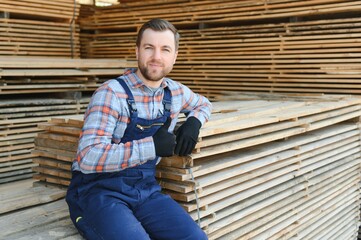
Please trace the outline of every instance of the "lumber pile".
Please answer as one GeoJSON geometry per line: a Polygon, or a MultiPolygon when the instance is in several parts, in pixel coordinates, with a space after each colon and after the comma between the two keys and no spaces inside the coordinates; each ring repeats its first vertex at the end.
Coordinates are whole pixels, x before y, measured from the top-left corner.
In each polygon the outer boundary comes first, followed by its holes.
{"type": "Polygon", "coordinates": [[[34,56],[57,57],[71,57],[80,58],[80,50],[79,25],[75,23],[73,28],[70,27],[68,23],[35,20],[23,19],[0,18],[0,55],[12,56],[34,56]]]}
{"type": "Polygon", "coordinates": [[[31,152],[34,147],[34,138],[41,130],[36,126],[40,123],[45,122],[55,116],[63,116],[84,113],[90,98],[83,98],[79,100],[46,98],[31,99],[5,100],[0,101],[0,175],[0,183],[8,182],[32,177],[33,173],[32,167],[37,166],[33,161],[33,155],[31,152]]]}
{"type": "Polygon", "coordinates": [[[175,80],[180,80],[197,91],[202,92],[216,94],[219,89],[226,91],[289,92],[310,93],[322,93],[361,94],[359,80],[361,76],[360,65],[360,18],[308,21],[291,23],[258,25],[239,27],[224,27],[196,30],[182,30],[182,49],[175,68],[171,75],[175,80]]]}
{"type": "Polygon", "coordinates": [[[33,56],[42,56],[59,57],[80,58],[80,53],[79,24],[76,22],[79,15],[80,4],[72,0],[49,1],[43,0],[34,0],[20,1],[2,0],[0,4],[0,55],[33,56]]]}
{"type": "Polygon", "coordinates": [[[79,14],[79,9],[80,5],[72,0],[64,0],[52,1],[50,2],[46,0],[34,0],[20,1],[2,0],[0,5],[1,11],[7,13],[11,15],[13,14],[17,16],[38,17],[42,17],[46,19],[54,19],[56,20],[61,19],[65,20],[69,22],[73,19],[77,18],[79,14]]]}
{"type": "Polygon", "coordinates": [[[170,77],[187,85],[195,91],[213,99],[220,95],[218,91],[245,91],[287,93],[294,93],[361,94],[359,80],[361,76],[360,67],[360,40],[361,32],[359,16],[354,14],[361,6],[358,1],[254,1],[191,1],[174,0],[165,2],[154,0],[142,6],[137,1],[95,10],[95,15],[81,20],[81,28],[95,33],[84,38],[82,56],[93,58],[119,58],[131,60],[135,59],[134,47],[137,28],[146,20],[155,17],[163,17],[176,25],[180,30],[181,38],[178,58],[170,77]],[[316,20],[312,16],[317,12],[318,16],[316,20]],[[119,11],[126,6],[128,11],[119,11]],[[324,15],[333,13],[336,17],[324,15]],[[259,20],[267,20],[266,24],[259,20]]]}
{"type": "Polygon", "coordinates": [[[70,184],[71,174],[71,164],[75,157],[77,149],[79,137],[83,123],[83,115],[76,115],[74,116],[69,116],[65,118],[53,118],[47,123],[43,123],[38,125],[40,129],[44,130],[44,133],[39,134],[35,139],[35,150],[33,151],[34,157],[34,162],[38,164],[38,166],[32,169],[37,173],[34,178],[43,182],[55,184],[63,186],[67,186],[70,184]]]}
{"type": "MultiPolygon", "coordinates": [[[[280,106],[274,108],[270,105],[258,107],[252,106],[251,102],[260,100],[251,96],[246,96],[249,100],[245,100],[247,107],[232,104],[233,108],[227,108],[222,101],[222,111],[213,113],[211,120],[201,132],[201,139],[197,146],[198,150],[188,159],[171,158],[162,160],[157,173],[164,191],[177,200],[206,231],[210,239],[291,239],[296,236],[305,239],[312,239],[316,236],[325,239],[338,239],[343,235],[347,239],[353,239],[357,234],[359,211],[359,193],[356,186],[360,180],[360,143],[358,117],[360,110],[345,110],[350,106],[360,106],[356,99],[355,105],[350,102],[342,107],[337,105],[347,99],[319,97],[320,102],[313,96],[308,100],[282,101],[280,106]],[[343,122],[356,117],[355,122],[343,122]],[[239,112],[235,117],[235,108],[239,112]],[[351,174],[353,180],[348,181],[351,174]]],[[[271,99],[267,104],[278,103],[271,99]]]]}
{"type": "Polygon", "coordinates": [[[251,0],[241,1],[230,0],[204,1],[178,0],[164,1],[156,0],[154,1],[147,1],[146,5],[142,1],[136,2],[131,2],[100,9],[96,11],[94,15],[80,20],[81,25],[85,29],[95,29],[99,30],[114,29],[134,29],[138,27],[146,21],[153,18],[164,18],[181,27],[194,26],[202,23],[211,24],[229,24],[230,22],[284,18],[302,16],[311,16],[325,14],[332,14],[350,11],[354,12],[361,9],[360,1],[321,0],[300,1],[288,0],[266,1],[255,1],[251,0]]]}
{"type": "MultiPolygon", "coordinates": [[[[241,100],[221,102],[215,102],[212,118],[201,130],[199,142],[191,156],[184,158],[177,157],[163,158],[157,169],[157,177],[165,192],[173,197],[201,226],[211,239],[291,239],[299,235],[311,240],[315,236],[327,239],[336,239],[340,236],[346,236],[342,239],[353,239],[357,234],[359,223],[359,191],[358,184],[360,180],[360,139],[359,118],[361,114],[361,98],[348,96],[294,96],[292,100],[276,99],[273,95],[269,98],[247,95],[241,100]]],[[[81,131],[82,121],[81,115],[67,118],[53,118],[47,123],[39,124],[39,128],[47,130],[36,138],[35,145],[37,179],[44,182],[67,186],[70,180],[70,167],[76,152],[76,139],[81,131]]],[[[180,119],[179,124],[184,120],[180,119]]]]}
{"type": "Polygon", "coordinates": [[[33,173],[32,167],[38,166],[32,160],[33,155],[31,153],[34,147],[34,138],[37,133],[41,131],[37,126],[39,123],[46,122],[54,116],[64,116],[84,113],[90,99],[86,94],[90,94],[104,81],[121,75],[125,68],[133,66],[135,64],[123,60],[101,59],[74,59],[30,57],[9,56],[7,57],[0,57],[0,94],[1,96],[0,107],[0,183],[2,183],[32,177],[33,173]],[[53,95],[43,95],[51,93],[53,95]]]}

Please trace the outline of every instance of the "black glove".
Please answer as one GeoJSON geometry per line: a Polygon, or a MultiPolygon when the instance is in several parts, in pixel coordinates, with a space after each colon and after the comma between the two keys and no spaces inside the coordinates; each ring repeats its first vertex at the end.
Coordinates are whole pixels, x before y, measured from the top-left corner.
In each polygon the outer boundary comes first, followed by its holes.
{"type": "Polygon", "coordinates": [[[174,134],[168,132],[168,129],[171,123],[171,119],[169,116],[163,126],[160,127],[157,132],[153,135],[153,139],[155,147],[156,155],[162,157],[168,157],[173,155],[174,154],[175,142],[176,138],[174,134]]]}
{"type": "Polygon", "coordinates": [[[176,133],[176,141],[177,143],[175,149],[175,154],[179,155],[180,156],[186,156],[190,154],[192,152],[196,145],[199,133],[199,129],[200,129],[202,125],[200,121],[197,118],[193,117],[189,117],[179,128],[176,133]]]}

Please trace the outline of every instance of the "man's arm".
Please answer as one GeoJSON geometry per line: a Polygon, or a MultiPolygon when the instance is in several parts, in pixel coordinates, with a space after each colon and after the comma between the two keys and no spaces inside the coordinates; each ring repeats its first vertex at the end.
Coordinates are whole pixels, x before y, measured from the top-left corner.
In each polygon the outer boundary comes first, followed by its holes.
{"type": "Polygon", "coordinates": [[[90,102],[84,118],[84,124],[79,143],[77,155],[77,164],[81,171],[85,173],[106,172],[111,172],[118,171],[123,169],[141,164],[156,157],[154,145],[152,137],[147,137],[142,139],[120,144],[120,139],[123,135],[129,120],[128,106],[121,105],[120,98],[126,98],[126,94],[116,93],[106,84],[95,92],[90,102]],[[111,142],[115,139],[115,143],[111,142]]]}
{"type": "Polygon", "coordinates": [[[176,133],[176,141],[175,154],[181,156],[186,156],[190,154],[195,147],[199,135],[199,131],[202,126],[209,119],[212,110],[212,106],[208,99],[200,95],[193,92],[187,87],[183,85],[183,108],[181,112],[186,113],[187,119],[179,128],[176,133]]]}

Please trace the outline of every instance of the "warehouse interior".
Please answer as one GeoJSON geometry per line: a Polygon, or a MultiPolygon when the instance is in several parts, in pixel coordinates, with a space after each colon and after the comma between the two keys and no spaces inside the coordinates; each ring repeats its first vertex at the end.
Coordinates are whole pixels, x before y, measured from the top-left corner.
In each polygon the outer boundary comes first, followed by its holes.
{"type": "Polygon", "coordinates": [[[354,0],[243,0],[169,0],[119,1],[31,0],[15,1],[1,0],[0,7],[0,199],[0,239],[82,239],[72,225],[64,198],[71,176],[71,163],[74,158],[86,108],[95,89],[107,80],[121,75],[126,68],[136,67],[135,40],[138,29],[146,21],[153,18],[164,18],[176,26],[181,35],[178,59],[169,77],[186,85],[196,92],[209,98],[214,104],[211,120],[203,127],[195,150],[191,156],[163,158],[157,169],[157,177],[164,191],[176,200],[204,230],[210,239],[359,239],[361,160],[360,144],[361,88],[361,2],[354,0]]]}

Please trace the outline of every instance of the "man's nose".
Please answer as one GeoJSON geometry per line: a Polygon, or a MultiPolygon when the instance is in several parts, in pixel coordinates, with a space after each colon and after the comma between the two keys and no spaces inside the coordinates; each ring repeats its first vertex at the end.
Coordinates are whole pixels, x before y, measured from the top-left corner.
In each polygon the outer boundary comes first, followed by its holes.
{"type": "Polygon", "coordinates": [[[161,50],[159,49],[155,49],[153,53],[153,58],[156,59],[160,59],[161,57],[161,50]]]}

